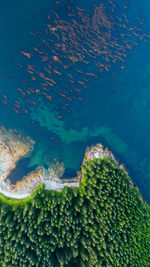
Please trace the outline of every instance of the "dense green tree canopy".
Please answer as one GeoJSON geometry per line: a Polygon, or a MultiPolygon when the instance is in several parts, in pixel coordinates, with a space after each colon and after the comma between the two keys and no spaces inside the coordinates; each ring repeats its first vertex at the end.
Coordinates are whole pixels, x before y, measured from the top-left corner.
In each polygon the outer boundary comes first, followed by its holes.
{"type": "Polygon", "coordinates": [[[79,189],[75,188],[73,189],[65,187],[62,192],[50,191],[44,190],[44,184],[36,189],[32,196],[24,200],[14,200],[1,196],[0,201],[0,266],[13,267],[13,266],[22,267],[38,266],[43,267],[71,266],[75,267],[80,266],[90,267],[109,266],[150,266],[150,208],[142,199],[138,191],[137,187],[133,187],[130,179],[111,159],[107,158],[101,159],[93,159],[81,167],[82,175],[82,180],[79,189]]]}

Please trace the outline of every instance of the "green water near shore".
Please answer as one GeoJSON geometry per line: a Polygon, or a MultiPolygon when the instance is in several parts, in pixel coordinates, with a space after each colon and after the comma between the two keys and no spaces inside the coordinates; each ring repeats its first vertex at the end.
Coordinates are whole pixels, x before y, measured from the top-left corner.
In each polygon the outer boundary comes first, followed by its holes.
{"type": "MultiPolygon", "coordinates": [[[[95,2],[79,3],[72,2],[62,3],[59,12],[59,5],[54,2],[44,1],[32,1],[32,5],[27,1],[22,3],[6,1],[2,4],[0,13],[1,21],[0,33],[2,38],[1,42],[0,87],[1,96],[0,117],[0,124],[8,128],[16,129],[31,137],[36,143],[33,151],[29,158],[22,163],[22,170],[20,176],[42,164],[47,169],[53,160],[63,161],[67,172],[73,175],[80,168],[86,147],[100,142],[111,150],[119,161],[124,163],[133,181],[137,184],[145,199],[150,200],[150,168],[149,159],[150,141],[149,137],[150,129],[150,89],[149,85],[150,63],[149,49],[150,45],[148,38],[144,40],[135,40],[135,36],[131,36],[131,41],[138,42],[138,46],[134,46],[132,51],[128,51],[124,63],[120,62],[112,65],[109,71],[105,70],[98,72],[96,64],[99,59],[91,56],[82,53],[83,48],[88,50],[86,42],[87,35],[79,38],[78,32],[80,28],[76,26],[77,43],[74,47],[74,51],[79,45],[83,45],[79,56],[91,63],[89,65],[79,60],[73,64],[65,56],[69,51],[55,49],[62,43],[61,32],[51,31],[59,35],[60,41],[55,34],[45,35],[45,28],[48,23],[56,27],[55,19],[70,22],[72,18],[81,25],[84,25],[78,14],[77,7],[84,8],[89,15],[94,15],[94,6],[99,4],[95,2]],[[41,56],[48,56],[53,72],[46,76],[54,80],[56,84],[51,81],[49,86],[43,85],[44,81],[38,76],[35,81],[31,79],[27,66],[33,65],[40,74],[47,66],[47,62],[41,59],[41,56]],[[21,50],[33,54],[30,59],[22,55],[21,50]],[[49,41],[50,48],[45,47],[41,40],[49,41]],[[38,48],[46,54],[38,54],[32,47],[38,48]],[[54,17],[54,11],[59,15],[59,19],[54,17]],[[94,74],[85,76],[82,72],[94,74]],[[43,93],[48,94],[52,99],[47,98],[43,93]],[[21,88],[26,95],[16,89],[21,88]],[[58,63],[58,59],[62,60],[63,64],[58,63]],[[76,14],[69,17],[69,13],[76,14]],[[34,33],[39,30],[39,35],[34,33]],[[21,106],[20,110],[17,105],[21,106]]],[[[147,11],[149,5],[146,1],[142,4],[138,0],[135,5],[130,3],[127,10],[122,8],[124,1],[120,1],[119,6],[135,26],[139,27],[138,17],[145,18],[144,25],[140,25],[143,33],[148,31],[150,23],[147,11]]],[[[120,16],[119,9],[110,16],[120,16]]],[[[117,33],[122,33],[122,28],[117,28],[117,33]]],[[[116,38],[116,33],[112,29],[112,34],[116,38]]],[[[111,51],[111,56],[115,55],[116,51],[111,51]]],[[[106,14],[111,11],[107,6],[106,14]]],[[[63,40],[66,46],[68,41],[63,40]]],[[[118,39],[117,43],[122,44],[118,39]]]]}

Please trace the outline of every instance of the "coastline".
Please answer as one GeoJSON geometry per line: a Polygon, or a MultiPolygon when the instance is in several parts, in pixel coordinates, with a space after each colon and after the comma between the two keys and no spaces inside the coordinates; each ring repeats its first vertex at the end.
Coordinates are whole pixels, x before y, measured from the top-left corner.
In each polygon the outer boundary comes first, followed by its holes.
{"type": "MultiPolygon", "coordinates": [[[[78,188],[82,178],[81,170],[77,172],[77,176],[69,179],[60,179],[64,172],[64,166],[63,162],[54,161],[48,170],[45,170],[41,165],[34,171],[33,171],[23,178],[23,180],[17,182],[15,185],[10,183],[10,182],[7,178],[11,172],[15,167],[17,162],[23,157],[27,157],[34,148],[34,141],[28,137],[24,137],[13,130],[7,131],[3,126],[0,129],[0,191],[4,196],[12,198],[21,199],[28,197],[40,184],[44,183],[45,187],[45,190],[50,190],[61,191],[65,186],[74,188],[78,188]]],[[[108,157],[112,159],[120,169],[122,169],[127,175],[128,173],[123,165],[118,163],[113,154],[106,147],[105,150],[101,144],[96,145],[87,148],[83,159],[82,166],[88,161],[94,158],[101,158],[108,157]]]]}

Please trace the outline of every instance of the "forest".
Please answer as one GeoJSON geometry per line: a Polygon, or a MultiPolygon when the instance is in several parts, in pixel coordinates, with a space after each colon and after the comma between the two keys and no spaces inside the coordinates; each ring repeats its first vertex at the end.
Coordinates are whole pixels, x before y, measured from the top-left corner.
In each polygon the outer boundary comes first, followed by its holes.
{"type": "Polygon", "coordinates": [[[44,184],[42,184],[34,191],[30,197],[21,200],[11,199],[0,194],[0,266],[5,267],[28,267],[32,266],[43,267],[64,267],[62,266],[77,267],[124,266],[150,266],[150,206],[143,199],[137,187],[134,186],[129,176],[121,169],[116,164],[112,159],[105,157],[102,159],[93,159],[81,166],[82,179],[78,188],[71,188],[65,187],[61,192],[44,190],[44,184]]]}

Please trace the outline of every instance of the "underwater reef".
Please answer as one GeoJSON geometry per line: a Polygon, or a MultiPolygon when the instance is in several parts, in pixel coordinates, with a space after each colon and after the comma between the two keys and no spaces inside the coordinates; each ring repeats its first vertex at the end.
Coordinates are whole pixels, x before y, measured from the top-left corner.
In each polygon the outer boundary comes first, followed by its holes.
{"type": "MultiPolygon", "coordinates": [[[[150,260],[150,207],[142,198],[137,187],[134,186],[123,167],[119,167],[115,161],[107,155],[103,157],[93,157],[87,160],[88,154],[92,155],[88,151],[81,167],[79,188],[70,188],[65,186],[62,191],[48,190],[44,189],[44,183],[39,186],[28,198],[16,200],[2,195],[0,197],[0,264],[2,267],[23,266],[51,267],[68,266],[83,266],[88,267],[113,266],[149,266],[150,260]]],[[[93,147],[93,155],[98,152],[93,147]]]]}

